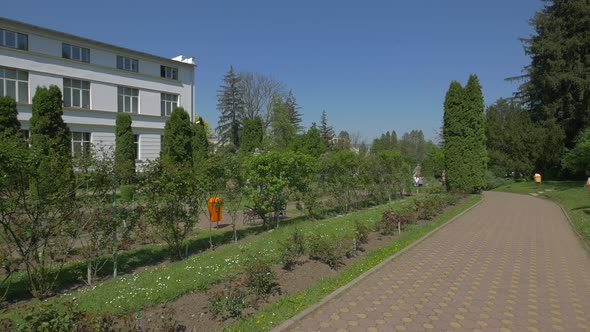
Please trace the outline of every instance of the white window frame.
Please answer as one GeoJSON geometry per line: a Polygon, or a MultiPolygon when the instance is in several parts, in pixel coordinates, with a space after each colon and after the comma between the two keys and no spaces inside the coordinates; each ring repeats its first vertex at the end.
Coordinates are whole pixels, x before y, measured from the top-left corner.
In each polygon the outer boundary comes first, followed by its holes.
{"type": "Polygon", "coordinates": [[[170,116],[171,112],[175,109],[174,108],[178,107],[179,103],[180,96],[177,94],[166,93],[162,92],[161,95],[161,116],[170,116]]]}
{"type": "Polygon", "coordinates": [[[63,58],[72,60],[86,63],[90,63],[90,50],[91,49],[67,43],[62,43],[62,56],[63,58]]]}
{"type": "Polygon", "coordinates": [[[139,60],[125,56],[117,55],[116,65],[118,69],[134,72],[138,72],[139,66],[139,60]]]}
{"type": "Polygon", "coordinates": [[[139,89],[130,87],[122,86],[117,86],[117,111],[125,113],[140,114],[139,99],[139,89]]]}
{"type": "Polygon", "coordinates": [[[29,73],[20,69],[5,67],[0,67],[0,96],[10,96],[14,98],[18,103],[24,103],[29,104],[29,73]],[[14,95],[8,94],[9,86],[14,86],[14,95]]]}
{"type": "Polygon", "coordinates": [[[178,68],[169,66],[161,65],[161,73],[160,71],[161,77],[174,80],[178,80],[178,68]]]}
{"type": "Polygon", "coordinates": [[[91,148],[91,136],[92,136],[90,132],[71,132],[71,149],[73,157],[77,157],[85,155],[89,153],[91,148]],[[80,149],[79,153],[76,152],[76,146],[79,145],[80,149]],[[79,138],[76,138],[77,135],[79,135],[79,138]]]}
{"type": "Polygon", "coordinates": [[[26,34],[4,29],[0,29],[0,46],[23,50],[28,52],[28,35],[26,34]],[[13,41],[13,43],[9,43],[9,39],[13,41]],[[11,37],[8,36],[13,36],[11,37]]]}
{"type": "Polygon", "coordinates": [[[64,107],[80,108],[87,109],[91,109],[91,85],[90,81],[81,80],[72,78],[63,78],[63,97],[64,107]],[[78,104],[75,103],[76,97],[78,98],[78,104]],[[85,99],[87,99],[86,104],[85,99]]]}

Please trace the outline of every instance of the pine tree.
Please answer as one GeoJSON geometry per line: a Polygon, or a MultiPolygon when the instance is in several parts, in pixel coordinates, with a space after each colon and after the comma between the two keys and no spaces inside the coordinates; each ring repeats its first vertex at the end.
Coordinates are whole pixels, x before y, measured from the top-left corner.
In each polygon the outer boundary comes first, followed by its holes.
{"type": "Polygon", "coordinates": [[[295,135],[297,130],[295,125],[292,122],[291,115],[287,107],[287,105],[279,95],[274,95],[273,98],[271,108],[272,115],[271,116],[272,140],[274,146],[279,149],[283,149],[287,147],[295,135]]]}
{"type": "Polygon", "coordinates": [[[285,100],[285,104],[291,124],[295,127],[297,134],[303,130],[303,126],[301,126],[302,119],[302,115],[299,111],[300,107],[297,106],[296,100],[291,90],[290,90],[285,100]]]}
{"type": "Polygon", "coordinates": [[[166,123],[164,130],[164,147],[161,153],[161,157],[162,161],[172,164],[177,164],[192,163],[192,150],[191,146],[192,134],[190,119],[189,114],[181,107],[175,107],[166,123]]]}
{"type": "Polygon", "coordinates": [[[463,100],[463,89],[460,83],[456,81],[452,81],[445,97],[444,106],[443,129],[444,148],[446,179],[446,184],[449,191],[461,191],[465,188],[464,177],[467,172],[464,161],[467,153],[465,150],[465,134],[463,131],[466,127],[462,120],[464,114],[463,109],[464,105],[463,100]]]}
{"type": "Polygon", "coordinates": [[[471,191],[478,192],[482,190],[485,186],[485,175],[487,168],[487,157],[485,130],[485,108],[482,90],[477,75],[471,74],[464,89],[465,97],[464,101],[465,105],[464,109],[466,113],[470,131],[470,136],[467,142],[469,145],[469,173],[468,178],[470,182],[469,186],[471,191]]]}
{"type": "MultiPolygon", "coordinates": [[[[532,112],[533,120],[539,122],[551,132],[554,127],[551,121],[555,120],[558,126],[563,128],[566,136],[565,147],[572,148],[575,139],[583,129],[590,126],[590,84],[588,84],[588,76],[590,72],[590,62],[588,56],[590,49],[590,2],[586,0],[552,0],[547,2],[544,8],[536,14],[530,23],[535,29],[536,35],[529,39],[523,39],[526,54],[531,56],[531,64],[525,68],[527,75],[528,81],[521,85],[519,94],[524,100],[532,112]]],[[[560,140],[553,140],[555,144],[560,144],[560,140]]],[[[560,147],[552,147],[551,150],[558,150],[560,147]]],[[[559,164],[559,157],[555,160],[559,164]]]]}
{"type": "Polygon", "coordinates": [[[6,96],[0,96],[0,138],[10,136],[14,136],[18,135],[21,127],[21,123],[17,119],[18,113],[16,102],[12,97],[6,96]]]}
{"type": "Polygon", "coordinates": [[[330,126],[328,126],[327,117],[327,116],[325,109],[322,113],[321,118],[320,127],[319,129],[320,135],[324,141],[327,147],[331,147],[332,145],[333,139],[335,135],[334,129],[330,126]]]}
{"type": "Polygon", "coordinates": [[[205,126],[203,119],[199,117],[197,121],[192,127],[193,131],[192,144],[192,151],[193,165],[196,169],[201,167],[204,161],[208,159],[209,149],[209,143],[205,126]]]}
{"type": "Polygon", "coordinates": [[[115,171],[117,180],[120,184],[125,185],[132,184],[134,181],[136,167],[135,162],[135,150],[134,135],[132,129],[132,119],[130,114],[126,113],[118,113],[116,118],[115,139],[115,171]]]}
{"type": "Polygon", "coordinates": [[[262,120],[260,116],[257,116],[253,118],[245,118],[243,122],[243,128],[241,138],[240,137],[241,145],[240,150],[244,152],[253,152],[257,148],[261,148],[264,136],[264,132],[262,120]]]}
{"type": "Polygon", "coordinates": [[[237,149],[240,147],[239,135],[242,128],[242,119],[244,111],[244,104],[242,96],[242,92],[239,87],[240,77],[236,75],[232,65],[227,73],[224,77],[224,83],[218,91],[218,101],[217,108],[221,113],[218,120],[218,125],[216,129],[221,146],[230,145],[237,149]]]}

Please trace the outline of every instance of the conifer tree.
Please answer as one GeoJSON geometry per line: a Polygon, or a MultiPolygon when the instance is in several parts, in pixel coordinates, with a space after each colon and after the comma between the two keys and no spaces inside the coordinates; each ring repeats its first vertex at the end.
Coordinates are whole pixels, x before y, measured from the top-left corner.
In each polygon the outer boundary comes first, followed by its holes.
{"type": "Polygon", "coordinates": [[[328,125],[326,112],[325,109],[322,113],[321,118],[320,127],[319,129],[320,135],[324,141],[324,142],[327,147],[331,147],[332,145],[333,139],[335,135],[334,129],[330,126],[328,125]]]}
{"type": "Polygon", "coordinates": [[[241,138],[241,145],[240,150],[244,152],[253,152],[257,148],[261,148],[264,136],[264,132],[262,120],[260,116],[257,116],[253,118],[245,118],[243,122],[243,128],[241,138]]]}
{"type": "Polygon", "coordinates": [[[44,87],[38,87],[33,98],[32,113],[30,121],[30,126],[31,142],[32,146],[43,151],[44,154],[50,154],[50,149],[54,152],[65,158],[71,158],[71,135],[69,129],[63,120],[62,99],[62,95],[60,90],[57,86],[53,85],[48,88],[44,87]]]}
{"type": "Polygon", "coordinates": [[[467,117],[469,132],[470,135],[467,141],[469,154],[468,156],[469,172],[468,178],[470,182],[469,186],[471,191],[478,192],[482,190],[485,186],[485,175],[487,168],[487,157],[485,130],[485,108],[482,90],[477,75],[471,74],[464,89],[465,94],[464,99],[465,106],[464,108],[467,117]]]}
{"type": "Polygon", "coordinates": [[[21,127],[21,123],[17,119],[18,113],[16,102],[12,97],[6,96],[0,96],[0,137],[15,136],[19,133],[21,127]]]}
{"type": "Polygon", "coordinates": [[[125,185],[132,184],[134,180],[136,167],[135,162],[135,150],[134,135],[132,129],[132,119],[130,113],[118,113],[116,118],[115,139],[115,170],[117,181],[121,184],[125,185]]]}
{"type": "Polygon", "coordinates": [[[304,129],[301,125],[302,119],[302,115],[299,111],[300,107],[297,106],[296,100],[291,89],[289,92],[285,100],[285,104],[290,121],[290,123],[295,127],[296,132],[300,132],[304,129]]]}
{"type": "Polygon", "coordinates": [[[189,114],[181,107],[175,107],[166,123],[164,130],[164,147],[161,153],[161,157],[162,161],[172,164],[177,164],[192,163],[192,150],[191,148],[192,132],[189,114]]]}
{"type": "Polygon", "coordinates": [[[272,114],[271,118],[272,136],[272,141],[274,146],[279,149],[283,149],[287,147],[295,135],[297,130],[295,125],[292,122],[291,115],[287,107],[287,105],[279,95],[274,95],[272,101],[271,110],[272,114]]]}
{"type": "Polygon", "coordinates": [[[460,83],[456,81],[452,81],[445,97],[444,106],[443,129],[445,163],[446,177],[446,184],[449,191],[462,191],[465,187],[464,176],[467,172],[464,161],[467,153],[465,150],[465,135],[464,131],[466,127],[462,120],[464,114],[463,109],[464,105],[463,100],[463,89],[460,83]]]}
{"type": "Polygon", "coordinates": [[[216,130],[218,135],[219,141],[222,146],[230,145],[237,150],[240,146],[239,134],[242,128],[242,121],[244,110],[243,94],[240,88],[240,77],[236,75],[232,65],[227,74],[224,76],[223,83],[218,91],[218,101],[217,108],[220,113],[216,130]]]}
{"type": "Polygon", "coordinates": [[[209,143],[205,126],[203,119],[200,116],[196,123],[193,125],[192,150],[193,165],[196,169],[200,167],[204,161],[208,159],[209,147],[209,143]]]}

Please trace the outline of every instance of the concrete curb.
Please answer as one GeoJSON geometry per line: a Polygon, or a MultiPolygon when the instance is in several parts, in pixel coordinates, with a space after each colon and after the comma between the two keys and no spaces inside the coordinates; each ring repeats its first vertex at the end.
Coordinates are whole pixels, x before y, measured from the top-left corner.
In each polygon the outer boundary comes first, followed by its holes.
{"type": "Polygon", "coordinates": [[[482,194],[482,199],[473,205],[452,218],[450,220],[439,226],[411,244],[396,253],[362,274],[347,284],[339,288],[324,298],[319,302],[311,306],[289,319],[283,322],[282,324],[271,330],[271,332],[280,332],[285,331],[302,319],[332,300],[336,298],[361,281],[379,270],[384,266],[390,262],[433,235],[441,229],[450,224],[460,217],[479,205],[483,202],[485,197],[482,194]]]}

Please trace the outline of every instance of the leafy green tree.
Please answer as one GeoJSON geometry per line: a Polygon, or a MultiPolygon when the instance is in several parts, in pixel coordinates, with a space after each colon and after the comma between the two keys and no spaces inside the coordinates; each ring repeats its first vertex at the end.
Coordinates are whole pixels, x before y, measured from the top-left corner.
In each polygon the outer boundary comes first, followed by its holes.
{"type": "Polygon", "coordinates": [[[370,150],[372,154],[377,154],[382,151],[397,150],[398,148],[398,144],[397,135],[395,131],[391,132],[387,131],[384,135],[383,133],[380,138],[374,139],[370,150]]]}
{"type": "Polygon", "coordinates": [[[351,147],[350,136],[348,132],[346,131],[341,131],[338,135],[336,144],[336,148],[341,149],[350,149],[351,147]]]}
{"type": "MultiPolygon", "coordinates": [[[[425,156],[425,146],[426,144],[422,130],[413,130],[408,133],[404,133],[399,143],[401,154],[403,156],[409,161],[413,164],[417,164],[421,163],[425,156]]],[[[390,137],[390,145],[393,145],[390,137]]]]}
{"type": "Polygon", "coordinates": [[[306,133],[295,136],[291,143],[291,150],[298,152],[317,158],[327,151],[327,147],[324,140],[321,136],[316,124],[313,122],[311,126],[306,133]]]}
{"type": "Polygon", "coordinates": [[[590,173],[590,128],[585,129],[576,142],[576,144],[573,149],[568,152],[565,156],[566,166],[570,169],[576,172],[585,173],[590,173]]]}
{"type": "Polygon", "coordinates": [[[429,140],[426,144],[426,155],[424,159],[421,164],[421,171],[423,176],[428,177],[433,177],[437,179],[442,179],[442,174],[445,168],[445,162],[444,153],[442,149],[429,140]]]}
{"type": "MultiPolygon", "coordinates": [[[[526,54],[531,57],[531,64],[525,68],[527,81],[521,85],[519,94],[524,100],[531,111],[535,122],[542,122],[555,120],[557,125],[564,129],[565,137],[564,141],[566,148],[572,148],[575,139],[583,129],[590,126],[590,86],[588,82],[588,74],[590,70],[590,62],[588,58],[590,47],[590,3],[586,0],[548,0],[541,11],[537,12],[530,22],[535,29],[536,34],[528,39],[523,39],[526,54]]],[[[559,150],[560,146],[551,147],[552,151],[559,150]]],[[[544,127],[548,129],[552,126],[547,122],[544,127]]],[[[559,139],[553,143],[560,144],[559,139]]]]}
{"type": "Polygon", "coordinates": [[[219,141],[222,146],[228,145],[232,146],[236,151],[240,146],[240,132],[242,128],[242,122],[244,110],[243,91],[240,87],[241,78],[235,74],[232,65],[227,73],[224,77],[224,83],[218,91],[218,101],[217,108],[220,113],[216,130],[218,135],[219,141]]]}
{"type": "Polygon", "coordinates": [[[301,125],[302,119],[302,115],[299,111],[300,107],[297,105],[296,100],[291,90],[289,90],[288,94],[285,100],[285,105],[290,123],[294,126],[297,133],[301,132],[304,129],[301,125]]]}
{"type": "Polygon", "coordinates": [[[249,152],[253,152],[257,148],[261,148],[263,144],[264,134],[262,119],[258,116],[252,118],[245,118],[243,122],[243,128],[241,136],[241,151],[249,152]]]}
{"type": "Polygon", "coordinates": [[[206,130],[205,123],[203,119],[199,117],[197,121],[192,127],[192,143],[191,143],[193,163],[194,168],[197,169],[208,159],[209,155],[209,143],[206,130]]]}
{"type": "Polygon", "coordinates": [[[190,115],[181,107],[175,107],[166,123],[164,130],[164,145],[160,155],[163,162],[173,164],[177,164],[192,163],[192,152],[191,143],[193,134],[191,128],[190,115]]]}
{"type": "Polygon", "coordinates": [[[115,139],[115,172],[118,183],[124,185],[128,185],[134,182],[136,168],[135,161],[135,150],[134,135],[132,129],[132,119],[130,114],[126,113],[118,113],[116,118],[115,139]]]}
{"type": "Polygon", "coordinates": [[[12,97],[6,96],[0,96],[0,137],[13,136],[19,134],[20,129],[21,125],[17,118],[18,112],[16,102],[12,97]]]}
{"type": "MultiPolygon", "coordinates": [[[[372,181],[378,189],[376,192],[381,196],[387,198],[387,201],[390,201],[399,194],[401,196],[404,192],[408,190],[411,185],[411,172],[410,165],[405,162],[400,152],[396,150],[384,150],[372,156],[369,165],[371,165],[371,173],[372,181]]],[[[375,200],[380,201],[378,196],[375,200]]]]}
{"type": "Polygon", "coordinates": [[[296,153],[287,153],[276,151],[272,151],[267,153],[265,152],[248,157],[244,163],[244,168],[246,185],[244,189],[249,201],[252,203],[252,208],[262,220],[265,227],[269,227],[271,221],[269,214],[273,212],[278,225],[280,211],[285,206],[290,195],[297,192],[301,193],[306,191],[309,184],[309,177],[312,172],[310,167],[311,163],[311,157],[296,153]]]}
{"type": "Polygon", "coordinates": [[[320,135],[324,141],[325,145],[329,148],[333,147],[332,146],[332,142],[335,135],[334,129],[330,126],[328,124],[326,110],[322,111],[321,120],[319,129],[320,135]]]}
{"type": "Polygon", "coordinates": [[[274,95],[273,97],[271,109],[272,114],[271,118],[272,136],[273,147],[280,149],[285,149],[298,131],[296,125],[292,123],[292,118],[287,105],[279,95],[274,95]]]}
{"type": "Polygon", "coordinates": [[[328,192],[334,202],[343,213],[348,213],[355,203],[356,193],[362,181],[359,176],[361,167],[360,158],[357,154],[349,150],[335,150],[323,155],[320,162],[321,172],[321,176],[324,183],[324,187],[328,192]]]}
{"type": "Polygon", "coordinates": [[[167,167],[157,162],[149,162],[145,169],[145,181],[141,187],[140,194],[145,201],[144,215],[160,237],[168,244],[172,259],[182,259],[188,255],[188,244],[186,240],[193,228],[206,202],[205,193],[198,179],[194,176],[191,168],[186,164],[180,164],[175,167],[167,167]]]}

